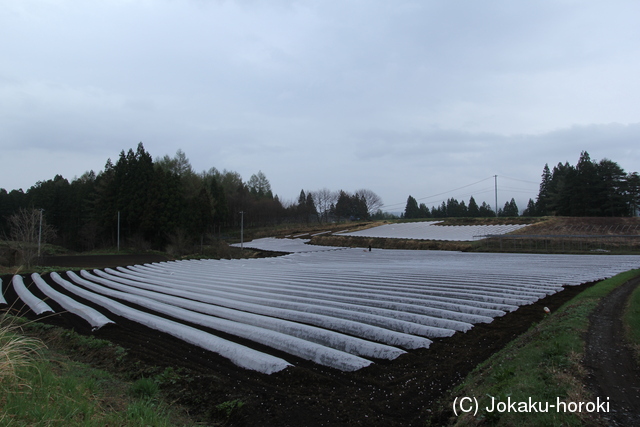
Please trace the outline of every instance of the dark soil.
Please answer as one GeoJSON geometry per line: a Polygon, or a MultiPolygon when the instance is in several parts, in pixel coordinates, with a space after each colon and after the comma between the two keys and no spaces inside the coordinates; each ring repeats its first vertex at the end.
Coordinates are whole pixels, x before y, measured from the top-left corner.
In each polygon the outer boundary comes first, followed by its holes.
{"type": "Polygon", "coordinates": [[[159,254],[136,254],[132,255],[85,255],[63,256],[49,256],[41,258],[38,265],[45,266],[51,266],[75,268],[103,268],[141,264],[167,261],[168,258],[159,254]]]}
{"type": "MultiPolygon", "coordinates": [[[[328,234],[309,236],[313,245],[349,247],[368,247],[388,249],[437,250],[496,252],[535,252],[592,253],[591,249],[598,248],[604,244],[608,250],[625,253],[636,253],[640,248],[640,218],[634,217],[554,217],[532,218],[521,217],[517,218],[449,218],[439,225],[479,225],[524,224],[528,225],[502,237],[505,241],[505,247],[503,251],[501,240],[487,239],[480,241],[446,241],[365,237],[328,234]],[[535,240],[529,239],[539,239],[539,243],[534,244],[535,240]],[[566,245],[563,245],[561,239],[565,239],[566,245]],[[594,238],[587,241],[586,236],[594,238]],[[551,245],[551,241],[559,241],[551,245]]],[[[384,224],[381,222],[368,224],[372,226],[384,224]]]]}
{"type": "Polygon", "coordinates": [[[640,369],[636,362],[633,350],[627,345],[621,316],[624,312],[627,301],[635,288],[640,285],[640,278],[635,278],[611,292],[607,297],[603,298],[595,311],[590,317],[590,327],[587,334],[584,364],[590,371],[589,384],[596,396],[600,397],[601,401],[610,401],[611,414],[604,414],[610,425],[623,426],[640,426],[640,369]]]}
{"type": "Polygon", "coordinates": [[[636,217],[551,217],[545,221],[539,222],[511,233],[517,235],[563,235],[567,236],[576,235],[636,235],[640,234],[640,218],[636,217]]]}
{"type": "MultiPolygon", "coordinates": [[[[218,335],[285,358],[296,366],[270,376],[240,369],[227,360],[165,334],[157,332],[99,309],[117,323],[92,333],[95,337],[109,340],[127,349],[126,358],[102,357],[98,354],[78,354],[78,359],[89,359],[103,369],[147,376],[160,373],[169,368],[180,374],[162,385],[172,400],[188,408],[191,416],[206,422],[240,426],[319,426],[323,425],[402,426],[422,425],[436,413],[440,413],[437,403],[449,389],[456,385],[477,365],[544,317],[544,306],[554,310],[591,284],[567,288],[534,304],[522,307],[488,324],[479,324],[467,333],[456,333],[453,337],[435,340],[430,348],[410,352],[393,361],[377,361],[372,366],[350,373],[327,368],[218,333],[218,335]],[[245,404],[229,416],[216,406],[237,399],[245,404]]],[[[76,330],[84,334],[91,334],[88,325],[74,315],[64,313],[39,320],[76,330]]],[[[16,300],[10,284],[11,277],[5,275],[3,289],[10,305],[16,300]]],[[[118,260],[118,265],[138,264],[137,260],[118,260]]],[[[26,311],[17,302],[12,309],[26,311]]],[[[96,267],[95,260],[90,260],[90,267],[96,267]]],[[[55,288],[63,291],[44,276],[55,288]]],[[[432,421],[446,423],[446,419],[432,421]]],[[[61,309],[51,302],[56,311],[61,309]]]]}
{"type": "Polygon", "coordinates": [[[327,235],[320,235],[311,237],[309,244],[323,246],[352,247],[369,247],[381,249],[432,250],[445,250],[466,252],[472,250],[474,246],[473,242],[459,241],[446,241],[406,239],[353,236],[327,235]]]}

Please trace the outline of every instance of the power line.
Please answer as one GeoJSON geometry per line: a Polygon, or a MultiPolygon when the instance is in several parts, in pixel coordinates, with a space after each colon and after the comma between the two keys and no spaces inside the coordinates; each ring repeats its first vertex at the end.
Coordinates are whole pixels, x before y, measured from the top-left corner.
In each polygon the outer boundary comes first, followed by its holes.
{"type": "Polygon", "coordinates": [[[540,184],[535,182],[530,181],[513,178],[508,177],[501,175],[500,174],[500,178],[503,178],[515,181],[517,181],[525,183],[532,184],[537,186],[540,184]]]}
{"type": "MultiPolygon", "coordinates": [[[[479,194],[492,193],[494,192],[494,188],[492,186],[491,188],[487,188],[469,193],[462,194],[456,195],[455,196],[455,197],[462,198],[473,196],[475,198],[479,194]]],[[[430,200],[424,203],[427,204],[434,204],[439,203],[443,201],[447,201],[449,198],[454,197],[454,196],[451,196],[444,199],[430,200]]]]}
{"type": "Polygon", "coordinates": [[[489,177],[474,183],[470,184],[451,190],[440,193],[434,195],[421,198],[415,200],[422,200],[430,198],[439,196],[445,194],[449,194],[455,191],[475,185],[490,179],[493,177],[489,177]]]}
{"type": "MultiPolygon", "coordinates": [[[[456,196],[460,198],[471,197],[469,196],[474,197],[475,200],[478,194],[493,193],[494,189],[493,188],[489,188],[482,191],[479,191],[456,196]]],[[[444,202],[448,201],[448,197],[444,199],[432,200],[424,204],[436,205],[440,205],[443,201],[444,202]]]]}
{"type": "MultiPolygon", "coordinates": [[[[454,189],[446,191],[436,194],[419,198],[415,199],[417,200],[415,201],[428,199],[440,196],[446,194],[451,194],[452,192],[472,186],[488,180],[493,178],[493,176],[486,178],[476,182],[454,189]]],[[[400,202],[402,203],[398,203],[389,205],[384,205],[381,207],[385,207],[387,208],[406,204],[406,202],[400,202]]]]}
{"type": "MultiPolygon", "coordinates": [[[[497,175],[494,175],[464,186],[428,196],[416,198],[416,201],[422,201],[426,204],[433,204],[440,203],[447,200],[443,199],[430,200],[446,194],[450,195],[456,191],[493,179],[497,179],[497,175]]],[[[522,188],[506,187],[502,186],[500,188],[510,192],[525,193],[531,194],[533,190],[522,188]]],[[[455,196],[458,197],[464,197],[491,192],[491,191],[495,191],[493,187],[491,188],[487,188],[471,193],[455,196]]],[[[510,180],[538,186],[540,183],[500,175],[499,177],[510,180]]],[[[406,202],[401,202],[399,203],[383,205],[382,208],[391,208],[406,205],[406,202]]]]}
{"type": "Polygon", "coordinates": [[[529,193],[533,193],[536,191],[529,189],[521,188],[505,186],[503,186],[499,187],[503,190],[507,190],[517,192],[529,193]]]}
{"type": "Polygon", "coordinates": [[[464,194],[454,193],[456,192],[448,193],[442,193],[438,195],[434,195],[433,197],[417,199],[415,200],[425,201],[428,203],[435,198],[440,198],[440,196],[446,195],[446,198],[455,197],[461,197],[472,196],[475,194],[479,194],[489,192],[493,192],[493,187],[482,187],[484,188],[474,190],[470,192],[465,192],[464,194]]]}

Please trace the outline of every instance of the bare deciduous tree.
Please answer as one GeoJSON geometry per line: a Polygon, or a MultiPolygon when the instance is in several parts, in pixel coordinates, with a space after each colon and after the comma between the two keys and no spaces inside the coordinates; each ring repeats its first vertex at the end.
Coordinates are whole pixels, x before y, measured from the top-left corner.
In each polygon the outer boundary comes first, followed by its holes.
{"type": "Polygon", "coordinates": [[[338,197],[338,193],[325,188],[312,192],[313,199],[314,199],[318,216],[322,221],[327,222],[330,209],[331,205],[336,203],[338,197]]]}
{"type": "Polygon", "coordinates": [[[43,216],[41,224],[41,211],[37,209],[30,209],[20,208],[17,213],[13,214],[8,218],[8,222],[10,231],[10,245],[18,254],[21,259],[21,261],[29,267],[38,254],[38,246],[39,242],[43,244],[55,238],[56,233],[52,226],[47,224],[43,216]]]}
{"type": "Polygon", "coordinates": [[[361,199],[364,199],[369,215],[373,215],[377,210],[381,208],[384,204],[382,200],[376,193],[371,190],[367,189],[361,189],[355,192],[361,199]]]}

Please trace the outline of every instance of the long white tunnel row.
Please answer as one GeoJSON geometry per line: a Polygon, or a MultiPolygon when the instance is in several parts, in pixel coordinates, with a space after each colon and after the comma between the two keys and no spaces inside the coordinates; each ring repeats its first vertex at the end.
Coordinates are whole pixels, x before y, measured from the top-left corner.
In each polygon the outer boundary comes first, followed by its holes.
{"type": "MultiPolygon", "coordinates": [[[[189,260],[61,274],[53,273],[43,278],[34,273],[32,280],[42,293],[97,329],[112,321],[95,310],[74,300],[74,296],[90,301],[114,314],[170,334],[223,356],[239,366],[265,373],[276,372],[292,365],[287,361],[216,336],[218,332],[253,342],[296,357],[345,371],[359,370],[379,359],[393,360],[409,350],[429,347],[433,339],[468,331],[474,324],[491,322],[495,318],[561,290],[566,286],[602,279],[640,266],[640,257],[599,255],[577,256],[563,255],[484,254],[429,251],[364,251],[359,248],[296,253],[276,258],[233,260],[189,260]],[[63,295],[50,285],[60,286],[63,295]]],[[[44,301],[39,300],[25,287],[21,276],[15,276],[11,282],[18,296],[38,315],[53,310],[44,301]]]]}

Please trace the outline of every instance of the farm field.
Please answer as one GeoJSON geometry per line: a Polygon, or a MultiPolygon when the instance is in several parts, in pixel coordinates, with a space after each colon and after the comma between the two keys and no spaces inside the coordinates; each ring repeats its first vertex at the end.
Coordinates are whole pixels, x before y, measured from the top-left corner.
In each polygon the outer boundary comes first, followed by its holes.
{"type": "Polygon", "coordinates": [[[472,241],[481,239],[488,235],[500,235],[516,231],[527,226],[527,224],[471,225],[440,225],[442,221],[427,221],[423,222],[418,222],[387,224],[358,231],[338,233],[335,235],[363,237],[408,239],[429,240],[464,241],[472,241]]]}
{"type": "MultiPolygon", "coordinates": [[[[270,400],[297,402],[300,417],[309,411],[333,418],[355,413],[385,418],[398,409],[394,391],[402,395],[404,390],[419,390],[427,394],[428,384],[418,384],[424,376],[417,369],[433,349],[448,340],[458,344],[478,331],[489,331],[511,322],[523,310],[543,311],[539,305],[580,284],[606,278],[640,265],[640,256],[495,254],[425,251],[373,250],[314,247],[292,239],[261,239],[244,246],[293,254],[275,258],[232,260],[197,260],[165,262],[125,267],[4,278],[3,291],[8,303],[24,312],[53,311],[72,326],[135,347],[160,361],[184,356],[188,365],[203,363],[212,371],[225,376],[204,395],[212,399],[223,391],[223,386],[238,380],[239,397],[267,405],[275,426],[282,413],[270,400]],[[352,395],[350,408],[323,408],[322,401],[336,397],[318,396],[306,403],[298,398],[307,377],[308,393],[332,384],[334,388],[344,382],[362,385],[362,377],[380,401],[368,405],[352,395]],[[32,295],[26,296],[21,281],[32,295]]],[[[405,416],[421,418],[421,412],[405,416]]],[[[494,330],[496,341],[502,335],[494,330]]]]}

